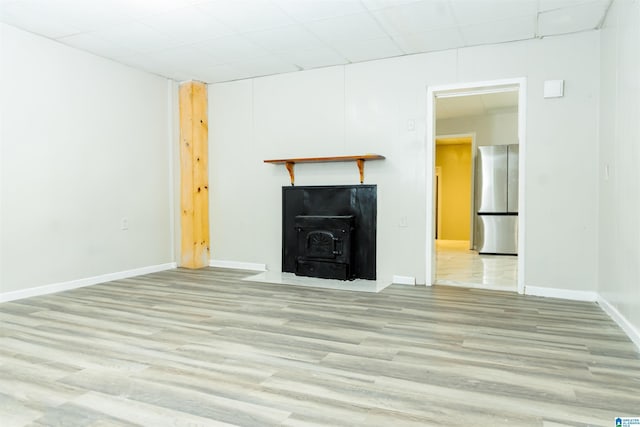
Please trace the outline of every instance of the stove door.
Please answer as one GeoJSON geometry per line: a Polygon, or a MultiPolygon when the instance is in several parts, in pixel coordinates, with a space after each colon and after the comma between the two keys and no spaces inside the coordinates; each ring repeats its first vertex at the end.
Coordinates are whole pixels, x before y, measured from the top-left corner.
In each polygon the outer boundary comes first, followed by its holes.
{"type": "Polygon", "coordinates": [[[337,255],[342,255],[342,240],[334,236],[333,232],[322,230],[315,230],[307,233],[301,232],[299,234],[299,254],[312,258],[335,259],[337,255]]]}

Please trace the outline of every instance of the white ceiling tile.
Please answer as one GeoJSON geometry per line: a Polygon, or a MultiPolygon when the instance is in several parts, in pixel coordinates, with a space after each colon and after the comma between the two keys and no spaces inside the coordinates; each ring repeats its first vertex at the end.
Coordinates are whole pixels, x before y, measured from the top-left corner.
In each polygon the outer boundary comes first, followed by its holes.
{"type": "Polygon", "coordinates": [[[0,0],[0,13],[2,13],[4,11],[5,7],[9,6],[10,4],[17,3],[22,3],[26,1],[24,0],[0,0]]]}
{"type": "Polygon", "coordinates": [[[164,49],[178,45],[180,41],[172,39],[141,23],[134,22],[122,24],[98,31],[93,34],[100,38],[122,45],[140,52],[147,52],[164,49]]]}
{"type": "Polygon", "coordinates": [[[127,16],[119,9],[111,7],[106,3],[100,2],[89,2],[85,0],[23,0],[21,3],[23,7],[29,7],[36,14],[43,17],[52,22],[78,29],[80,31],[91,31],[126,20],[127,16]]]}
{"type": "Polygon", "coordinates": [[[195,5],[199,10],[218,20],[239,32],[246,32],[255,31],[287,26],[296,24],[295,22],[278,7],[274,4],[263,0],[219,0],[195,5]]]}
{"type": "Polygon", "coordinates": [[[527,16],[536,16],[537,12],[537,0],[453,0],[451,4],[457,23],[462,26],[488,22],[493,22],[505,19],[527,16]]]}
{"type": "Polygon", "coordinates": [[[242,79],[296,71],[300,70],[295,65],[287,63],[275,55],[266,55],[255,58],[249,61],[245,61],[229,64],[224,64],[210,68],[206,71],[207,81],[217,82],[242,79]]]}
{"type": "Polygon", "coordinates": [[[240,61],[257,56],[265,55],[267,53],[264,48],[258,46],[243,36],[239,35],[229,35],[220,37],[195,44],[192,46],[204,51],[208,55],[214,59],[216,63],[220,64],[240,61]]]}
{"type": "Polygon", "coordinates": [[[288,15],[299,22],[305,22],[336,17],[357,13],[362,13],[366,10],[359,1],[353,0],[324,0],[320,1],[316,0],[275,0],[275,3],[288,15]]]}
{"type": "Polygon", "coordinates": [[[147,54],[146,57],[149,58],[157,64],[170,68],[184,71],[203,67],[216,65],[216,61],[208,55],[201,49],[190,46],[182,46],[180,47],[158,51],[147,54]]]}
{"type": "Polygon", "coordinates": [[[464,46],[464,42],[458,28],[443,29],[404,36],[394,36],[397,45],[406,53],[413,53],[426,52],[450,49],[464,46]]]}
{"type": "Polygon", "coordinates": [[[601,22],[612,0],[98,0],[0,0],[0,21],[95,54],[115,59],[154,73],[178,79],[192,77],[221,81],[291,71],[300,68],[312,68],[398,55],[526,39],[539,35],[563,34],[596,28],[601,22]]]}
{"type": "Polygon", "coordinates": [[[118,58],[118,62],[139,69],[179,81],[191,79],[189,72],[181,71],[172,66],[170,67],[159,63],[147,56],[142,54],[138,54],[133,56],[118,58]]]}
{"type": "Polygon", "coordinates": [[[287,50],[320,48],[324,46],[320,39],[302,26],[298,25],[242,34],[248,39],[252,41],[256,44],[272,52],[287,50]]]}
{"type": "Polygon", "coordinates": [[[597,28],[600,24],[607,9],[608,5],[602,2],[597,1],[566,8],[547,11],[539,14],[538,19],[538,36],[544,36],[569,33],[593,29],[597,28]]]}
{"type": "Polygon", "coordinates": [[[287,62],[293,63],[303,69],[310,69],[335,65],[345,64],[349,62],[334,50],[328,47],[320,47],[322,48],[308,49],[302,49],[290,51],[280,52],[277,55],[287,62]]]}
{"type": "Polygon", "coordinates": [[[33,2],[21,1],[23,2],[14,2],[3,4],[0,19],[3,22],[17,27],[30,32],[54,39],[57,38],[79,33],[80,29],[72,26],[67,23],[53,19],[33,2]]]}
{"type": "Polygon", "coordinates": [[[333,47],[340,53],[340,54],[351,62],[358,62],[402,55],[405,53],[388,37],[383,37],[383,38],[361,41],[350,41],[341,43],[333,47]]]}
{"type": "Polygon", "coordinates": [[[109,58],[117,58],[133,56],[139,53],[127,46],[123,46],[100,38],[90,33],[80,33],[82,34],[73,35],[58,39],[62,43],[69,46],[109,58]]]}
{"type": "Polygon", "coordinates": [[[258,57],[249,60],[231,64],[232,68],[241,73],[246,73],[246,75],[258,76],[275,74],[279,73],[290,72],[299,70],[300,69],[293,64],[287,62],[278,56],[276,55],[266,55],[258,57]]]}
{"type": "MultiPolygon", "coordinates": [[[[102,0],[101,2],[113,9],[122,11],[131,18],[139,19],[150,16],[163,13],[188,6],[198,3],[198,0],[102,0]]],[[[89,1],[85,0],[85,2],[90,4],[97,3],[94,1],[89,1]]]]}
{"type": "Polygon", "coordinates": [[[201,70],[197,73],[197,79],[208,82],[213,83],[221,82],[239,79],[240,73],[236,70],[229,64],[221,64],[201,70]]]}
{"type": "Polygon", "coordinates": [[[608,7],[612,0],[539,0],[539,4],[538,8],[540,12],[558,9],[569,7],[574,7],[582,4],[589,3],[596,3],[598,2],[608,7]]]}
{"type": "Polygon", "coordinates": [[[395,7],[392,7],[372,12],[388,33],[395,35],[406,35],[419,33],[423,33],[432,29],[441,28],[449,28],[455,26],[455,22],[454,17],[449,6],[449,2],[444,0],[437,0],[433,1],[419,2],[395,7]]]}
{"type": "Polygon", "coordinates": [[[370,11],[399,6],[411,3],[423,2],[427,2],[431,0],[362,0],[362,2],[366,8],[370,11]]]}
{"type": "Polygon", "coordinates": [[[234,31],[231,28],[212,17],[203,13],[194,7],[186,7],[145,18],[141,22],[153,29],[169,37],[188,43],[193,43],[231,33],[234,31]]]}
{"type": "Polygon", "coordinates": [[[493,22],[479,24],[466,26],[460,28],[461,33],[466,46],[499,43],[533,38],[535,34],[535,17],[526,17],[509,19],[493,22]]]}
{"type": "Polygon", "coordinates": [[[338,43],[349,40],[351,41],[372,39],[384,37],[386,34],[372,16],[367,13],[362,13],[310,22],[306,25],[312,32],[330,44],[338,43]]]}

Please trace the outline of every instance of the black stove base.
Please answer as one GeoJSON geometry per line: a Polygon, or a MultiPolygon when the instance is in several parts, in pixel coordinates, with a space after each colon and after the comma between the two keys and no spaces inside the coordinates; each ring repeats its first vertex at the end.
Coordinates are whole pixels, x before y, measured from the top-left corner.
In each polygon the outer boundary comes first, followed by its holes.
{"type": "Polygon", "coordinates": [[[341,263],[317,261],[303,260],[297,260],[295,274],[301,276],[342,280],[353,280],[355,277],[350,277],[348,264],[341,263]]]}

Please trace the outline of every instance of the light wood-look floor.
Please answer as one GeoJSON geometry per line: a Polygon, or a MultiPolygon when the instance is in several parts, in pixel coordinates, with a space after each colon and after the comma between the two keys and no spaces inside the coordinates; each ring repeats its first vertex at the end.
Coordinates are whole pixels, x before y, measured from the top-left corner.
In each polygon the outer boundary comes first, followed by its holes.
{"type": "Polygon", "coordinates": [[[207,426],[230,425],[255,426],[408,426],[451,425],[482,426],[612,426],[615,416],[640,416],[640,355],[623,333],[595,304],[520,296],[515,294],[465,288],[392,286],[377,294],[241,282],[242,273],[208,269],[198,271],[174,270],[0,305],[0,426],[207,426]]]}

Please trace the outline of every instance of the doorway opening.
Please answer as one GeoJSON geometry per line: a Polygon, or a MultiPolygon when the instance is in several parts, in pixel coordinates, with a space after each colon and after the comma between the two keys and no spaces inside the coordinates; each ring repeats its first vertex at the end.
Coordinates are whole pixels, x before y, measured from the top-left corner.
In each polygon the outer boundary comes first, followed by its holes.
{"type": "Polygon", "coordinates": [[[504,80],[432,87],[428,88],[427,142],[427,194],[431,196],[427,198],[427,285],[438,284],[524,292],[524,167],[526,79],[509,79],[504,80]],[[494,152],[515,153],[509,157],[511,166],[507,167],[507,155],[488,156],[494,152]],[[504,167],[504,181],[493,177],[502,173],[504,167]],[[507,208],[507,183],[509,188],[509,208],[507,208]],[[504,156],[504,163],[492,163],[504,156]]]}

